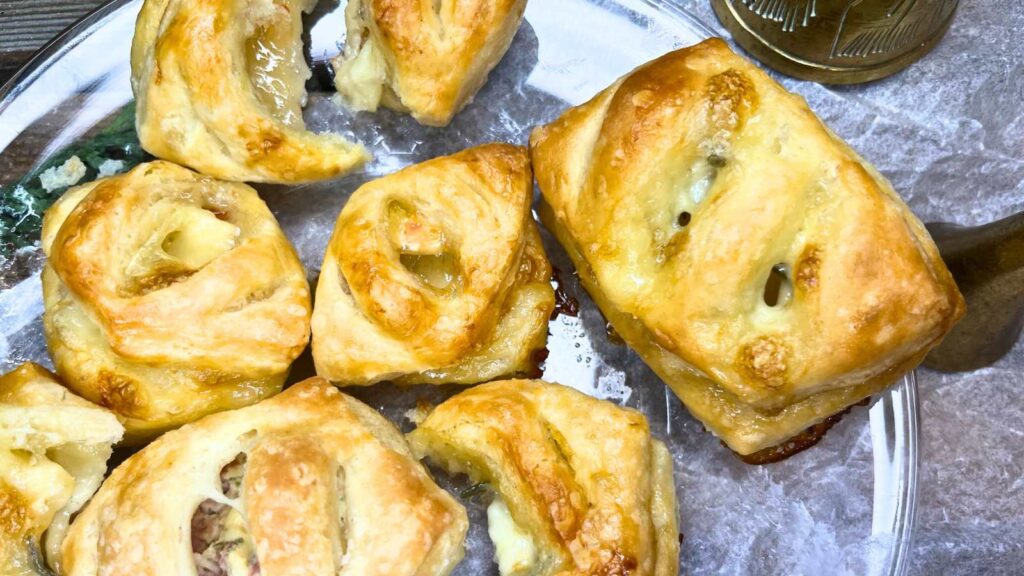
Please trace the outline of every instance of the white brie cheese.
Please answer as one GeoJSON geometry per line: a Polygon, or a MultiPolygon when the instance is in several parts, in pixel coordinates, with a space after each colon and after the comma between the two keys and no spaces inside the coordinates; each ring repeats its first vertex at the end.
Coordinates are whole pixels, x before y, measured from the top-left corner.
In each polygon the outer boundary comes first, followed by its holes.
{"type": "Polygon", "coordinates": [[[522,576],[530,573],[537,560],[537,551],[529,534],[522,530],[514,521],[507,506],[500,497],[496,497],[487,510],[488,524],[488,533],[495,547],[495,559],[499,565],[499,571],[502,576],[522,576]]]}

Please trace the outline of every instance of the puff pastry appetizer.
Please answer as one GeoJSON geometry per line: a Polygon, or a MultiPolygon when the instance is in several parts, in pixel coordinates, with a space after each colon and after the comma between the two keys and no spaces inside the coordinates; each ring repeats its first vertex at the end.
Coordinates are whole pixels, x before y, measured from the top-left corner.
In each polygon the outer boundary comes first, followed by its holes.
{"type": "Polygon", "coordinates": [[[117,468],[73,524],[63,549],[67,576],[197,574],[201,576],[278,575],[401,576],[448,574],[463,556],[463,541],[469,523],[464,509],[432,481],[424,468],[414,459],[400,432],[371,408],[343,394],[324,380],[314,377],[273,398],[247,408],[213,415],[162,436],[117,468]]]}
{"type": "Polygon", "coordinates": [[[439,405],[408,437],[416,455],[428,457],[451,474],[467,473],[472,481],[486,483],[497,493],[488,510],[489,529],[502,575],[677,575],[679,550],[672,459],[664,444],[652,438],[644,415],[588,396],[566,387],[538,381],[502,381],[483,385],[462,393],[439,405]]]}
{"type": "Polygon", "coordinates": [[[740,455],[780,457],[811,442],[806,439],[774,449],[808,428],[883,389],[920,362],[964,313],[964,302],[927,232],[883,177],[826,128],[799,97],[790,94],[759,69],[730,51],[724,41],[714,39],[668,54],[633,71],[588,102],[531,134],[532,159],[544,200],[540,215],[574,260],[582,282],[614,327],[703,423],[740,455]]]}
{"type": "Polygon", "coordinates": [[[73,391],[117,413],[127,427],[129,440],[136,441],[213,412],[251,404],[280,390],[289,367],[309,341],[310,293],[303,266],[268,209],[253,189],[243,184],[220,182],[164,161],[140,165],[127,173],[71,189],[44,215],[42,245],[49,260],[43,272],[45,337],[58,372],[73,391]]]}
{"type": "Polygon", "coordinates": [[[350,0],[346,7],[347,38],[344,53],[334,60],[336,88],[352,107],[359,110],[375,110],[381,105],[401,111],[408,111],[419,123],[435,126],[446,126],[455,114],[468,104],[508,49],[520,25],[527,0],[350,0]]]}
{"type": "Polygon", "coordinates": [[[302,13],[314,9],[316,0],[146,0],[137,21],[131,52],[132,84],[137,104],[136,123],[140,141],[145,150],[158,157],[186,165],[211,176],[228,180],[291,183],[330,178],[355,168],[369,157],[362,147],[335,134],[314,134],[305,130],[301,107],[306,103],[305,81],[311,76],[301,51],[302,13]]]}
{"type": "Polygon", "coordinates": [[[430,383],[477,383],[536,369],[535,353],[545,346],[548,319],[554,307],[554,293],[550,284],[551,270],[531,215],[532,181],[526,149],[493,143],[425,162],[364,185],[354,193],[340,215],[328,247],[318,285],[313,320],[313,354],[318,374],[340,385],[367,385],[386,379],[403,384],[430,383]]]}
{"type": "Polygon", "coordinates": [[[38,365],[27,363],[0,378],[0,572],[6,576],[33,576],[62,571],[61,548],[71,517],[81,509],[101,484],[113,444],[121,439],[124,430],[113,414],[72,394],[57,382],[52,374],[38,365]]]}

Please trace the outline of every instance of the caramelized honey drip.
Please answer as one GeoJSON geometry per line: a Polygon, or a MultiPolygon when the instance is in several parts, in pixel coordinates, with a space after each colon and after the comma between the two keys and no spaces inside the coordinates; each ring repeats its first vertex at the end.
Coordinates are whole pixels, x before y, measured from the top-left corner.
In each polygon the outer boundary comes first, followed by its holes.
{"type": "Polygon", "coordinates": [[[616,331],[614,327],[611,323],[606,321],[605,325],[607,338],[610,343],[620,346],[626,345],[626,343],[620,334],[616,331]]]}
{"type": "Polygon", "coordinates": [[[555,285],[555,306],[551,316],[552,321],[560,315],[565,315],[571,317],[578,317],[579,313],[579,304],[575,297],[571,296],[565,289],[565,284],[561,277],[561,272],[558,268],[552,267],[552,278],[555,285]]]}
{"type": "Polygon", "coordinates": [[[808,428],[801,433],[781,444],[758,451],[748,455],[736,454],[744,463],[754,465],[761,465],[779,462],[786,459],[815,445],[820,442],[824,435],[855,407],[868,405],[872,398],[868,397],[808,428]]]}

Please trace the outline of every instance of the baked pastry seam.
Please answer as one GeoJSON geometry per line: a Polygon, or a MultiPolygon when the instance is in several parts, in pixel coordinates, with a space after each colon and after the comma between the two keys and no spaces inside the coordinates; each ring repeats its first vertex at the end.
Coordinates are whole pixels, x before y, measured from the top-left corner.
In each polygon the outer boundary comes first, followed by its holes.
{"type": "Polygon", "coordinates": [[[646,419],[640,413],[592,398],[564,386],[537,381],[512,380],[484,384],[462,392],[433,409],[408,437],[414,452],[453,474],[467,474],[471,482],[488,484],[496,495],[488,510],[489,532],[496,547],[496,559],[502,574],[602,574],[677,575],[679,550],[672,458],[663,444],[651,437],[646,419]]]}
{"type": "Polygon", "coordinates": [[[253,189],[243,184],[217,181],[171,163],[156,161],[137,166],[129,172],[69,190],[44,216],[42,247],[48,258],[42,277],[44,296],[44,331],[57,371],[73,391],[117,413],[127,427],[129,440],[136,443],[167,429],[215,411],[251,404],[280,390],[291,363],[307,345],[311,303],[308,284],[302,264],[271,213],[253,189]]]}
{"type": "Polygon", "coordinates": [[[318,373],[339,385],[367,385],[387,379],[401,384],[448,383],[472,384],[534,370],[537,350],[544,348],[548,319],[554,307],[554,293],[550,284],[551,270],[530,212],[531,180],[526,149],[493,143],[422,163],[361,186],[352,196],[339,217],[327,249],[318,285],[313,320],[313,354],[318,373]]]}
{"type": "Polygon", "coordinates": [[[382,106],[410,113],[420,123],[433,126],[446,126],[455,114],[468,104],[508,49],[521,23],[527,0],[419,0],[404,2],[389,0],[353,0],[346,5],[346,43],[344,51],[333,63],[337,90],[349,106],[359,110],[374,110],[382,106]]]}
{"type": "Polygon", "coordinates": [[[254,0],[242,3],[225,0],[146,0],[138,18],[132,44],[132,85],[137,104],[136,123],[141,145],[152,155],[191,167],[203,173],[226,180],[283,183],[295,183],[327,179],[355,169],[370,158],[364,147],[332,133],[315,134],[306,130],[301,111],[306,102],[305,82],[310,76],[301,47],[302,15],[315,7],[316,0],[254,0]]]}
{"type": "Polygon", "coordinates": [[[543,199],[541,218],[573,258],[583,283],[620,334],[676,392],[692,412],[737,453],[750,454],[778,444],[889,385],[922,359],[963,314],[963,302],[931,239],[888,182],[822,124],[799,97],[788,93],[757,67],[732,53],[722,40],[712,39],[665,55],[632,71],[594,98],[531,134],[531,155],[543,199]]]}

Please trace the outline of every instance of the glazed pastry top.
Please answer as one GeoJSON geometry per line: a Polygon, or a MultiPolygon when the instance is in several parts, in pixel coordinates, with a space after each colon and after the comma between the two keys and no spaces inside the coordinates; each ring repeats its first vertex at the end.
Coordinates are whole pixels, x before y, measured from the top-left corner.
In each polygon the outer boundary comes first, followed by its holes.
{"type": "Polygon", "coordinates": [[[46,340],[58,371],[73,390],[123,416],[131,436],[145,436],[215,411],[252,403],[280,389],[289,366],[307,345],[311,308],[309,287],[300,261],[264,202],[245,184],[221,182],[167,162],[157,161],[137,166],[129,172],[69,190],[44,216],[42,247],[48,258],[43,274],[46,340]]]}
{"type": "Polygon", "coordinates": [[[137,102],[137,127],[141,144],[150,153],[225,180],[291,183],[330,178],[353,169],[369,158],[364,148],[333,134],[315,134],[305,131],[301,108],[306,102],[305,81],[311,76],[302,52],[302,13],[312,11],[316,0],[255,0],[244,2],[225,0],[146,0],[137,22],[131,53],[133,91],[137,102]]]}
{"type": "Polygon", "coordinates": [[[157,161],[139,166],[125,174],[91,183],[68,192],[45,215],[42,243],[52,269],[101,324],[112,348],[125,357],[153,362],[181,362],[226,371],[259,370],[282,371],[306,344],[307,335],[303,320],[309,313],[309,290],[301,264],[268,209],[250,187],[206,178],[169,163],[157,161]]]}
{"type": "Polygon", "coordinates": [[[164,435],[117,467],[72,527],[64,548],[68,576],[192,574],[211,554],[231,566],[242,565],[249,571],[258,563],[262,574],[416,575],[447,574],[462,557],[467,521],[465,510],[434,483],[411,454],[400,433],[379,414],[320,379],[310,379],[258,405],[213,415],[164,435]]]}
{"type": "Polygon", "coordinates": [[[422,163],[364,185],[352,195],[338,219],[321,272],[313,323],[313,353],[320,374],[340,384],[362,384],[447,368],[455,380],[474,383],[508,374],[488,367],[494,363],[514,369],[537,348],[542,347],[554,298],[549,282],[550,271],[530,209],[531,177],[526,150],[515,146],[491,144],[422,163]],[[471,371],[452,368],[470,362],[471,371]]]}
{"type": "Polygon", "coordinates": [[[444,126],[471,99],[485,82],[488,74],[506,52],[522,20],[527,0],[354,0],[346,6],[347,38],[344,54],[334,61],[337,91],[357,110],[375,110],[381,104],[411,113],[417,121],[427,125],[444,126]]]}
{"type": "Polygon", "coordinates": [[[503,574],[572,575],[624,574],[645,575],[675,575],[678,570],[678,538],[671,456],[662,443],[651,438],[646,419],[640,413],[592,398],[563,386],[536,381],[512,380],[481,385],[455,396],[434,409],[409,437],[413,450],[454,474],[467,473],[474,482],[486,482],[498,495],[488,514],[503,574]]]}
{"type": "Polygon", "coordinates": [[[57,382],[53,375],[38,365],[27,363],[0,378],[0,572],[9,576],[36,576],[44,566],[58,572],[62,565],[60,549],[72,515],[80,510],[100,485],[113,444],[120,440],[124,431],[113,414],[72,394],[57,382]]]}
{"type": "Polygon", "coordinates": [[[643,323],[658,347],[676,355],[695,373],[709,377],[742,402],[763,410],[776,410],[808,395],[857,383],[901,368],[907,359],[936,344],[963,313],[963,302],[929,235],[885,180],[822,124],[799,97],[785,91],[761,70],[731,52],[723,41],[714,39],[668,54],[631,72],[592,100],[535,131],[531,139],[534,165],[541,191],[559,225],[565,228],[608,302],[643,323]]]}

